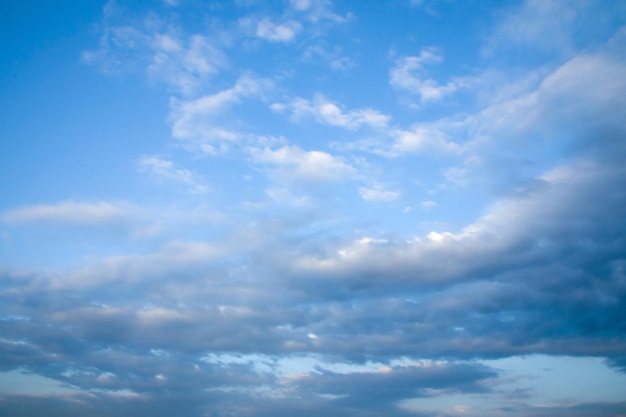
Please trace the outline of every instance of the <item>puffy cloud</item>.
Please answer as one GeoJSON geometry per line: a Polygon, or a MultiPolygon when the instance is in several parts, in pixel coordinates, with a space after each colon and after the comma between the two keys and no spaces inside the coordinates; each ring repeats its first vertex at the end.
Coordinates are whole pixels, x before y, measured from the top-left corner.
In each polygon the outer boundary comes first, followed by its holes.
{"type": "Polygon", "coordinates": [[[284,146],[274,150],[269,148],[257,149],[251,149],[251,156],[253,161],[257,163],[269,166],[282,180],[289,181],[322,182],[329,181],[337,181],[356,174],[356,169],[330,154],[322,151],[305,151],[295,146],[284,146]]]}

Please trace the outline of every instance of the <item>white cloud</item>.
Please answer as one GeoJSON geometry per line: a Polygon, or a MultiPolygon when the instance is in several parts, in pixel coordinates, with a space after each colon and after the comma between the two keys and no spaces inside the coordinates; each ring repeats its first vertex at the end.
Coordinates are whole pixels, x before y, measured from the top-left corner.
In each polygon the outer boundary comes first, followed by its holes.
{"type": "Polygon", "coordinates": [[[278,111],[289,110],[293,116],[297,119],[305,117],[312,117],[320,123],[352,130],[365,126],[377,128],[382,128],[386,127],[389,121],[389,117],[375,110],[368,108],[349,111],[345,112],[336,104],[326,99],[323,96],[319,95],[312,101],[301,98],[297,98],[293,100],[288,104],[275,103],[272,107],[273,110],[278,111]]]}
{"type": "Polygon", "coordinates": [[[257,163],[268,165],[276,168],[276,172],[281,179],[289,181],[295,180],[316,182],[321,181],[337,181],[354,174],[356,170],[351,166],[330,154],[322,151],[305,151],[296,146],[284,146],[275,150],[267,148],[251,150],[252,159],[257,163]]]}
{"type": "Polygon", "coordinates": [[[376,185],[370,188],[366,187],[360,187],[359,192],[362,198],[367,201],[382,201],[387,202],[396,200],[400,196],[400,192],[388,190],[379,185],[376,185]]]}
{"type": "Polygon", "coordinates": [[[294,196],[288,189],[284,188],[271,188],[266,190],[267,196],[276,204],[283,206],[304,207],[308,207],[312,206],[313,202],[308,196],[294,196]]]}
{"type": "Polygon", "coordinates": [[[391,147],[386,153],[390,156],[399,156],[406,153],[422,152],[427,151],[434,151],[448,153],[460,152],[461,148],[458,144],[448,141],[445,133],[440,129],[435,126],[422,125],[416,127],[412,130],[395,130],[392,134],[394,141],[391,147]]]}
{"type": "Polygon", "coordinates": [[[329,20],[338,23],[345,22],[350,19],[350,14],[344,17],[332,12],[333,4],[330,0],[290,0],[291,6],[294,10],[305,14],[311,22],[315,23],[321,20],[329,20]]]}
{"type": "Polygon", "coordinates": [[[144,155],[139,159],[138,164],[140,171],[146,172],[155,177],[165,179],[186,185],[189,191],[195,193],[206,193],[210,188],[205,184],[203,180],[199,179],[195,176],[187,169],[177,169],[172,161],[162,159],[155,156],[144,155]]]}
{"type": "Polygon", "coordinates": [[[162,216],[158,212],[135,206],[125,202],[88,202],[64,201],[59,203],[27,206],[8,210],[0,213],[0,222],[7,224],[16,225],[34,223],[66,227],[84,227],[109,229],[126,234],[133,239],[142,239],[151,238],[162,231],[162,216]]]}
{"type": "Polygon", "coordinates": [[[234,86],[211,95],[207,95],[194,100],[171,99],[170,105],[171,109],[170,116],[172,123],[172,136],[177,139],[190,142],[199,150],[205,153],[216,153],[220,143],[227,142],[236,142],[241,138],[241,134],[226,127],[218,120],[218,116],[222,114],[231,106],[246,98],[259,96],[271,86],[270,80],[257,78],[249,75],[241,76],[234,86]]]}
{"type": "Polygon", "coordinates": [[[130,214],[130,208],[124,205],[113,204],[105,202],[93,203],[85,203],[70,201],[53,204],[49,204],[29,206],[6,211],[1,214],[2,221],[6,223],[47,222],[66,224],[93,225],[101,225],[121,221],[127,219],[130,214]]]}
{"type": "Polygon", "coordinates": [[[274,42],[282,42],[287,43],[293,41],[297,35],[302,29],[302,25],[296,21],[290,21],[280,24],[274,23],[270,20],[266,18],[258,22],[256,26],[256,35],[263,39],[274,42]]]}
{"type": "Polygon", "coordinates": [[[148,74],[153,78],[162,80],[188,96],[197,92],[201,83],[209,75],[217,73],[220,68],[224,66],[227,60],[224,54],[211,43],[207,37],[200,35],[193,35],[180,41],[172,34],[153,34],[152,41],[153,54],[152,61],[147,68],[148,74]]]}
{"type": "MultiPolygon", "coordinates": [[[[83,52],[82,57],[86,62],[100,65],[105,73],[115,73],[129,71],[145,71],[151,79],[164,83],[183,95],[193,95],[201,88],[203,83],[227,64],[227,58],[209,37],[201,34],[188,34],[176,26],[165,25],[157,18],[152,16],[140,21],[133,21],[124,23],[105,21],[99,49],[83,52]]],[[[117,14],[113,12],[109,16],[112,21],[117,14]]]]}
{"type": "Polygon", "coordinates": [[[390,84],[397,89],[405,90],[418,96],[422,102],[435,101],[441,100],[445,96],[454,93],[460,87],[459,83],[455,81],[451,81],[444,85],[440,85],[435,79],[428,78],[423,68],[425,64],[439,63],[443,59],[434,48],[424,48],[421,52],[419,56],[413,56],[401,58],[397,60],[395,65],[390,71],[390,84]]]}

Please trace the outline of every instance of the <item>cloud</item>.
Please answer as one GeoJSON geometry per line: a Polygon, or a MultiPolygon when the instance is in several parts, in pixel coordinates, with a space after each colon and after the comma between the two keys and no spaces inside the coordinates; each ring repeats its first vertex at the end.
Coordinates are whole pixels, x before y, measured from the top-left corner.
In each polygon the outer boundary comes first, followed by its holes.
{"type": "Polygon", "coordinates": [[[484,366],[464,364],[425,361],[421,363],[397,366],[385,366],[375,370],[371,370],[351,372],[334,372],[320,368],[317,373],[311,373],[293,378],[301,396],[322,395],[330,397],[332,402],[344,407],[354,407],[371,409],[392,408],[396,402],[403,399],[428,396],[428,390],[439,389],[444,389],[450,392],[478,392],[485,391],[484,381],[497,375],[495,371],[484,366]]]}
{"type": "Polygon", "coordinates": [[[187,186],[189,191],[195,193],[206,193],[209,189],[203,180],[197,178],[188,169],[177,169],[172,161],[162,159],[156,156],[146,155],[142,155],[138,162],[139,170],[147,173],[154,177],[168,180],[174,182],[183,184],[187,186]]]}
{"type": "MultiPolygon", "coordinates": [[[[466,118],[460,125],[471,126],[472,133],[463,145],[462,150],[465,157],[462,165],[450,168],[446,174],[449,180],[458,185],[474,185],[478,182],[490,182],[500,189],[532,183],[534,177],[540,174],[539,170],[554,164],[553,153],[544,151],[548,148],[558,149],[560,153],[571,155],[587,155],[612,161],[614,156],[624,154],[623,143],[619,138],[625,133],[620,121],[625,117],[623,102],[626,85],[618,75],[626,70],[624,58],[610,50],[602,49],[593,53],[584,53],[570,59],[546,74],[535,83],[512,97],[496,100],[475,115],[466,118]],[[558,134],[559,141],[552,140],[558,134]],[[498,170],[499,176],[491,175],[498,170]]],[[[613,39],[622,39],[623,35],[619,33],[613,39]]]]}
{"type": "Polygon", "coordinates": [[[389,117],[375,110],[367,108],[354,110],[345,112],[336,104],[328,100],[319,94],[312,102],[302,98],[297,98],[286,104],[276,103],[271,106],[274,111],[289,111],[296,120],[301,118],[310,117],[314,118],[317,122],[350,130],[356,129],[366,126],[374,128],[383,128],[387,126],[389,117]]]}
{"type": "MultiPolygon", "coordinates": [[[[72,274],[19,276],[2,271],[3,290],[0,294],[1,363],[6,368],[16,363],[39,374],[83,389],[126,390],[148,399],[185,397],[199,406],[213,400],[211,410],[239,410],[239,404],[254,402],[254,415],[269,415],[277,409],[324,410],[362,415],[374,407],[387,415],[410,415],[395,406],[398,400],[445,392],[478,392],[494,385],[497,371],[470,363],[438,362],[407,366],[398,365],[344,372],[329,367],[286,378],[242,364],[212,364],[199,361],[207,352],[260,353],[281,359],[308,353],[324,354],[334,363],[366,364],[368,360],[386,362],[402,357],[471,359],[536,353],[602,356],[618,359],[626,347],[620,322],[626,298],[622,209],[626,196],[620,189],[626,174],[622,166],[583,161],[544,173],[542,186],[501,199],[483,216],[457,233],[434,232],[411,240],[373,237],[359,239],[343,246],[334,241],[310,245],[310,234],[298,239],[299,229],[259,229],[256,238],[234,233],[228,242],[172,242],[158,251],[145,255],[115,257],[72,274]]],[[[315,161],[313,155],[292,146],[260,154],[272,161],[315,161]]],[[[131,398],[114,404],[133,407],[131,398]]],[[[100,393],[87,404],[97,404],[100,393]]]]}
{"type": "Polygon", "coordinates": [[[527,0],[506,10],[503,17],[496,27],[484,50],[486,54],[491,55],[499,54],[506,56],[513,46],[517,54],[531,53],[535,55],[548,53],[560,56],[571,56],[577,50],[583,49],[590,43],[615,29],[615,22],[626,16],[626,8],[606,5],[595,5],[591,2],[583,0],[576,0],[565,3],[554,1],[527,0]]]}
{"type": "Polygon", "coordinates": [[[342,23],[347,21],[351,18],[351,14],[349,13],[345,16],[341,16],[333,12],[333,2],[329,0],[290,0],[290,6],[296,11],[305,14],[310,22],[317,23],[324,20],[329,20],[336,23],[342,23]]]}
{"type": "Polygon", "coordinates": [[[228,108],[248,98],[258,97],[271,87],[271,82],[266,79],[257,78],[251,75],[244,75],[238,79],[233,87],[192,100],[171,99],[170,104],[171,109],[170,118],[172,125],[172,136],[202,153],[211,154],[219,153],[223,146],[229,143],[236,143],[242,138],[242,134],[223,126],[224,122],[218,119],[228,108]]]}
{"type": "Polygon", "coordinates": [[[124,282],[130,286],[145,284],[152,279],[153,286],[157,284],[156,280],[176,278],[167,276],[171,273],[181,273],[185,271],[193,275],[197,268],[206,267],[216,260],[228,255],[230,249],[228,244],[218,245],[205,242],[199,242],[179,240],[172,240],[155,252],[142,254],[109,256],[101,262],[96,262],[72,273],[52,279],[49,283],[56,288],[64,288],[73,286],[90,287],[96,287],[106,285],[111,282],[124,282]]]}
{"type": "Polygon", "coordinates": [[[377,185],[371,188],[363,187],[359,187],[359,192],[362,198],[367,201],[393,201],[397,199],[401,194],[397,191],[385,190],[382,186],[377,185]]]}
{"type": "MultiPolygon", "coordinates": [[[[621,269],[623,262],[622,221],[617,221],[626,194],[615,191],[626,175],[622,167],[581,162],[546,173],[542,178],[543,186],[503,200],[481,218],[458,233],[436,232],[408,241],[362,237],[348,244],[328,247],[325,254],[309,254],[290,264],[304,291],[322,290],[319,297],[341,299],[361,294],[362,300],[377,293],[377,317],[386,317],[376,332],[361,332],[372,318],[365,312],[374,307],[365,301],[358,313],[342,307],[333,312],[334,320],[350,331],[332,344],[331,351],[344,351],[367,345],[371,354],[404,354],[412,350],[439,355],[481,356],[522,354],[539,351],[550,354],[618,356],[626,341],[614,338],[620,330],[614,324],[623,306],[619,296],[626,290],[621,269]],[[404,301],[392,298],[392,294],[412,294],[416,299],[404,301]],[[390,347],[377,350],[375,339],[390,347]],[[469,310],[477,314],[471,319],[463,318],[469,310]],[[568,291],[572,288],[580,289],[575,297],[568,291]],[[415,338],[411,336],[417,328],[422,336],[415,338]],[[606,254],[602,261],[596,258],[595,253],[606,254]],[[307,283],[310,276],[317,276],[315,283],[307,283]],[[390,294],[387,306],[382,294],[390,294]],[[327,286],[318,282],[325,275],[327,286]],[[439,292],[430,293],[428,288],[439,288],[439,292]],[[392,321],[395,332],[389,333],[392,321]],[[598,275],[606,278],[598,282],[598,275]],[[461,325],[462,331],[453,330],[461,325]]],[[[322,340],[332,340],[330,322],[320,324],[310,329],[322,340]]]]}
{"type": "Polygon", "coordinates": [[[226,56],[206,37],[201,35],[190,35],[183,45],[170,34],[155,34],[152,40],[152,47],[154,51],[152,61],[147,68],[149,76],[155,79],[159,79],[176,88],[184,94],[188,95],[196,93],[207,76],[215,74],[227,64],[226,56]]]}
{"type": "Polygon", "coordinates": [[[107,4],[105,16],[101,29],[100,48],[83,52],[82,57],[85,62],[99,66],[104,72],[113,74],[126,72],[143,71],[152,79],[164,83],[177,92],[187,95],[196,94],[206,80],[217,73],[226,66],[228,61],[225,55],[208,36],[201,34],[190,34],[175,26],[167,24],[153,14],[141,19],[130,19],[122,15],[121,10],[114,2],[107,4]]]}
{"type": "Polygon", "coordinates": [[[312,45],[305,50],[302,56],[305,61],[310,62],[308,61],[315,62],[318,58],[324,61],[329,65],[331,69],[339,71],[346,71],[355,66],[355,62],[350,58],[344,55],[342,48],[338,46],[334,46],[332,50],[327,49],[320,45],[312,45]]]}
{"type": "MultiPolygon", "coordinates": [[[[113,25],[103,40],[102,64],[133,63],[186,96],[171,99],[172,136],[188,149],[207,154],[223,153],[227,146],[240,146],[242,151],[218,163],[227,179],[219,199],[198,205],[183,199],[153,210],[121,202],[64,202],[12,208],[0,214],[5,228],[47,224],[109,228],[119,223],[134,231],[138,225],[157,224],[163,232],[151,240],[112,245],[105,256],[90,255],[76,266],[77,249],[100,243],[90,233],[62,253],[62,268],[13,268],[11,258],[0,270],[0,383],[17,371],[33,385],[32,395],[0,395],[0,414],[12,415],[263,416],[285,415],[342,417],[520,416],[620,415],[626,413],[623,401],[598,403],[592,392],[567,404],[538,400],[528,376],[511,375],[484,360],[536,354],[594,357],[619,371],[626,370],[626,263],[624,101],[626,95],[623,30],[604,47],[592,48],[528,75],[516,86],[505,76],[476,102],[480,110],[434,120],[412,119],[408,127],[371,108],[349,109],[320,95],[272,104],[272,110],[340,129],[353,140],[337,154],[322,150],[326,142],[288,144],[278,133],[240,133],[242,122],[264,117],[238,111],[266,95],[280,81],[245,74],[227,88],[203,84],[222,67],[213,39],[186,35],[154,18],[139,25],[113,25]],[[364,167],[372,178],[383,174],[411,181],[380,183],[363,177],[364,167]],[[437,203],[414,192],[418,179],[423,190],[437,190],[437,203]],[[390,202],[412,197],[401,206],[361,202],[355,188],[364,200],[390,202]],[[446,402],[445,410],[427,411],[425,401],[446,402]],[[244,187],[233,188],[232,176],[248,177],[244,187]],[[440,220],[450,209],[459,215],[447,224],[440,220]],[[407,202],[422,210],[397,214],[407,202]],[[507,185],[494,191],[483,186],[491,181],[507,185]],[[254,175],[253,169],[269,174],[270,182],[254,175]],[[472,214],[487,200],[492,202],[477,215],[472,214]],[[216,213],[210,203],[223,208],[226,214],[216,213]],[[469,399],[489,406],[477,408],[469,399]],[[371,153],[359,159],[358,150],[371,153]]],[[[424,70],[441,60],[439,52],[426,48],[418,56],[399,58],[390,74],[395,88],[416,95],[422,103],[443,100],[462,87],[459,77],[442,86],[424,70]]],[[[293,42],[311,21],[333,20],[330,1],[293,0],[283,15],[268,17],[264,34],[271,42],[293,42]],[[298,16],[301,28],[288,27],[298,16]]],[[[207,190],[202,178],[163,157],[143,153],[138,159],[138,168],[149,175],[199,191],[207,190]]],[[[26,234],[28,260],[36,260],[36,241],[26,234]]],[[[520,7],[553,8],[529,1],[520,7]]],[[[254,35],[264,20],[251,20],[254,35]]],[[[521,33],[520,44],[533,39],[521,33]]]]}
{"type": "Polygon", "coordinates": [[[448,140],[447,134],[435,125],[419,125],[410,130],[393,130],[392,134],[395,140],[389,150],[384,150],[378,151],[389,156],[400,156],[407,153],[411,153],[429,151],[433,151],[443,153],[458,153],[462,148],[461,146],[448,140]]]}
{"type": "Polygon", "coordinates": [[[70,201],[53,204],[48,204],[29,206],[9,210],[2,213],[1,218],[4,223],[12,223],[45,222],[73,225],[84,225],[101,226],[127,220],[132,213],[131,208],[127,205],[115,204],[105,202],[93,203],[89,203],[70,201]]]}
{"type": "Polygon", "coordinates": [[[450,81],[445,85],[441,85],[433,79],[427,78],[423,65],[442,62],[442,56],[433,48],[423,48],[419,56],[414,56],[404,57],[397,60],[394,67],[390,71],[390,83],[392,87],[417,95],[422,103],[441,100],[444,97],[453,93],[458,90],[460,86],[457,81],[450,81]]]}
{"type": "Polygon", "coordinates": [[[461,155],[465,152],[466,145],[459,132],[464,129],[463,123],[444,119],[437,122],[417,124],[407,129],[390,126],[379,130],[376,135],[366,139],[358,139],[352,142],[332,142],[333,147],[346,152],[357,150],[389,158],[397,158],[410,155],[421,154],[454,157],[461,155]],[[461,140],[461,143],[457,143],[452,140],[461,140]]]}
{"type": "Polygon", "coordinates": [[[250,150],[252,160],[256,163],[268,166],[272,169],[279,178],[285,181],[296,181],[315,182],[338,181],[356,174],[356,169],[330,154],[322,151],[305,151],[296,146],[284,146],[274,150],[267,148],[250,150]]]}
{"type": "Polygon", "coordinates": [[[293,41],[298,33],[302,30],[302,25],[296,21],[288,21],[281,24],[277,24],[266,18],[256,23],[256,35],[261,38],[273,42],[282,42],[287,43],[293,41]]]}

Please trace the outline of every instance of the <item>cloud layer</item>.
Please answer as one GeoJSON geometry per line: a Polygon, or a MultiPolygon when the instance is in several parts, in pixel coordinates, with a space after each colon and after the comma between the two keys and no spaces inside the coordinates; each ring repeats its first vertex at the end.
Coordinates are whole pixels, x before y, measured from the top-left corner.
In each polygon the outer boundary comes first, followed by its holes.
{"type": "MultiPolygon", "coordinates": [[[[593,8],[586,2],[516,2],[470,11],[465,6],[428,1],[368,7],[324,0],[294,0],[278,6],[247,1],[197,6],[168,1],[150,8],[108,1],[90,48],[82,54],[82,70],[101,69],[100,78],[135,88],[160,98],[163,139],[124,137],[137,155],[126,163],[133,174],[116,175],[121,165],[112,166],[87,193],[77,191],[51,202],[40,192],[10,194],[0,210],[0,415],[271,416],[578,416],[615,417],[626,413],[626,403],[609,389],[587,388],[581,397],[563,381],[561,394],[539,392],[537,357],[590,362],[589,381],[619,386],[626,371],[626,222],[625,218],[626,94],[626,10],[620,5],[593,8]],[[448,39],[430,26],[464,25],[448,39]],[[581,39],[586,17],[603,24],[581,39]],[[530,370],[505,368],[527,358],[530,370]],[[394,24],[373,32],[390,15],[394,24]],[[3,381],[27,381],[24,389],[3,381]]],[[[154,126],[137,111],[137,123],[147,131],[154,126]]]]}

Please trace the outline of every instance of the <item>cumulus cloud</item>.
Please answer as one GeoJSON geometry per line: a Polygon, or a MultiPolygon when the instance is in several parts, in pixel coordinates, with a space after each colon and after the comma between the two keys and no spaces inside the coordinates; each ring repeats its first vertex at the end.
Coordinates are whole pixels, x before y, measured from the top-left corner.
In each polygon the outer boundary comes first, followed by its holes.
{"type": "Polygon", "coordinates": [[[351,166],[340,159],[328,153],[321,151],[305,151],[296,146],[284,146],[274,150],[267,148],[251,150],[251,157],[254,162],[268,166],[272,170],[283,180],[290,181],[311,181],[315,182],[336,181],[344,179],[355,174],[356,170],[351,166]]]}

